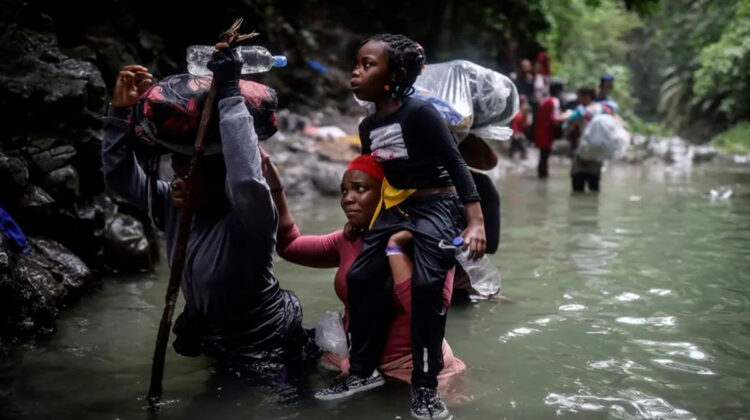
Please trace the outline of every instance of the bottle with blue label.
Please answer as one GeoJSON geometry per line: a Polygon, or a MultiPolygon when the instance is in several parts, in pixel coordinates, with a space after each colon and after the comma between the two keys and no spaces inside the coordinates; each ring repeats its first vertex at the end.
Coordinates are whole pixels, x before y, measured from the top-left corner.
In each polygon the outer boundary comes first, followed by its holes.
{"type": "MultiPolygon", "coordinates": [[[[260,73],[268,71],[274,67],[285,67],[287,63],[287,58],[282,55],[272,55],[266,48],[259,46],[240,46],[233,49],[233,52],[243,61],[243,66],[241,70],[241,74],[247,74],[260,73]]],[[[187,48],[187,69],[190,74],[197,76],[213,75],[211,71],[207,66],[215,50],[214,46],[194,45],[187,48]]]]}
{"type": "Polygon", "coordinates": [[[500,275],[497,269],[489,260],[486,255],[476,261],[469,257],[470,250],[462,248],[464,244],[464,238],[458,236],[452,242],[452,248],[455,248],[457,261],[468,275],[472,288],[476,290],[481,296],[488,297],[496,294],[499,292],[501,280],[500,275]]]}

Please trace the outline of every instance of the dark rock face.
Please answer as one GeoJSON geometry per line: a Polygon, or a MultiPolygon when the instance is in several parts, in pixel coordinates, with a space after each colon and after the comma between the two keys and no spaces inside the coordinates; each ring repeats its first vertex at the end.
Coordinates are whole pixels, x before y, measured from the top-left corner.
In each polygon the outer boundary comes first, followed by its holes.
{"type": "Polygon", "coordinates": [[[77,298],[84,291],[93,284],[93,276],[88,267],[68,249],[55,241],[39,238],[30,238],[29,243],[32,251],[27,254],[11,250],[4,238],[0,237],[0,345],[40,334],[47,334],[54,331],[54,321],[60,309],[77,298]]]}
{"type": "Polygon", "coordinates": [[[53,23],[38,15],[35,21],[49,24],[36,26],[36,31],[15,23],[5,26],[0,38],[0,113],[3,117],[3,129],[0,133],[0,205],[12,215],[26,234],[35,238],[29,241],[32,253],[24,254],[10,250],[3,241],[0,245],[0,344],[51,332],[59,310],[79,296],[100,273],[123,268],[148,269],[152,267],[151,247],[142,223],[132,216],[118,214],[116,205],[106,197],[101,171],[101,115],[105,112],[106,87],[101,74],[95,63],[96,54],[89,48],[73,48],[68,55],[58,48],[56,36],[52,33],[53,23]]]}

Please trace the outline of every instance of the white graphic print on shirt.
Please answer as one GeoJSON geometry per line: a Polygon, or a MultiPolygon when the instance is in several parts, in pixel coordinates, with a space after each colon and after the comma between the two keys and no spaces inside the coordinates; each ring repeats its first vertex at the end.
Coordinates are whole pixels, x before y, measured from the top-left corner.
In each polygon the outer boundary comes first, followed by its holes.
{"type": "Polygon", "coordinates": [[[371,146],[371,153],[375,160],[380,162],[409,157],[406,146],[404,142],[401,125],[397,122],[392,124],[377,128],[370,132],[371,146]]]}

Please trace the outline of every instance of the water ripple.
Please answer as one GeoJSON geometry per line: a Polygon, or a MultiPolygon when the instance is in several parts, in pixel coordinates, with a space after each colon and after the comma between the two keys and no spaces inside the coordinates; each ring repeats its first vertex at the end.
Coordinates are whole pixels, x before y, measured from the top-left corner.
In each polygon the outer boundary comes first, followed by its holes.
{"type": "Polygon", "coordinates": [[[618,317],[616,320],[617,322],[631,325],[641,325],[664,326],[672,326],[676,325],[676,318],[672,316],[665,316],[663,317],[618,317]]]}
{"type": "Polygon", "coordinates": [[[695,360],[713,360],[713,357],[709,355],[697,345],[689,342],[666,342],[638,339],[637,339],[632,341],[644,347],[647,352],[658,355],[678,356],[685,357],[695,360]]]}
{"type": "Polygon", "coordinates": [[[607,412],[612,418],[625,419],[641,418],[646,419],[659,419],[682,420],[693,419],[697,417],[687,410],[675,407],[665,400],[636,390],[622,390],[617,392],[617,396],[604,396],[589,394],[565,394],[549,393],[544,399],[545,404],[556,408],[557,415],[562,415],[566,413],[577,413],[581,411],[596,412],[607,412]]]}
{"type": "Polygon", "coordinates": [[[717,375],[709,369],[699,366],[681,362],[674,361],[670,359],[653,359],[652,361],[658,365],[674,370],[701,375],[717,375]]]}

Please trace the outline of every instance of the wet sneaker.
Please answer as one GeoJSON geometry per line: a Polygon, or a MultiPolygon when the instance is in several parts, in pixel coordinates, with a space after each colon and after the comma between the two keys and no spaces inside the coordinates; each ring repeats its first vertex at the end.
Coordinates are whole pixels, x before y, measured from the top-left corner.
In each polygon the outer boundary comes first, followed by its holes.
{"type": "Polygon", "coordinates": [[[446,406],[442,400],[436,388],[418,387],[414,387],[411,391],[411,413],[414,418],[427,420],[434,419],[444,419],[449,418],[450,414],[446,406]]]}
{"type": "Polygon", "coordinates": [[[381,386],[385,383],[384,379],[377,369],[369,377],[361,377],[354,374],[338,378],[331,386],[315,393],[314,398],[321,400],[333,400],[343,398],[354,394],[381,386]]]}

